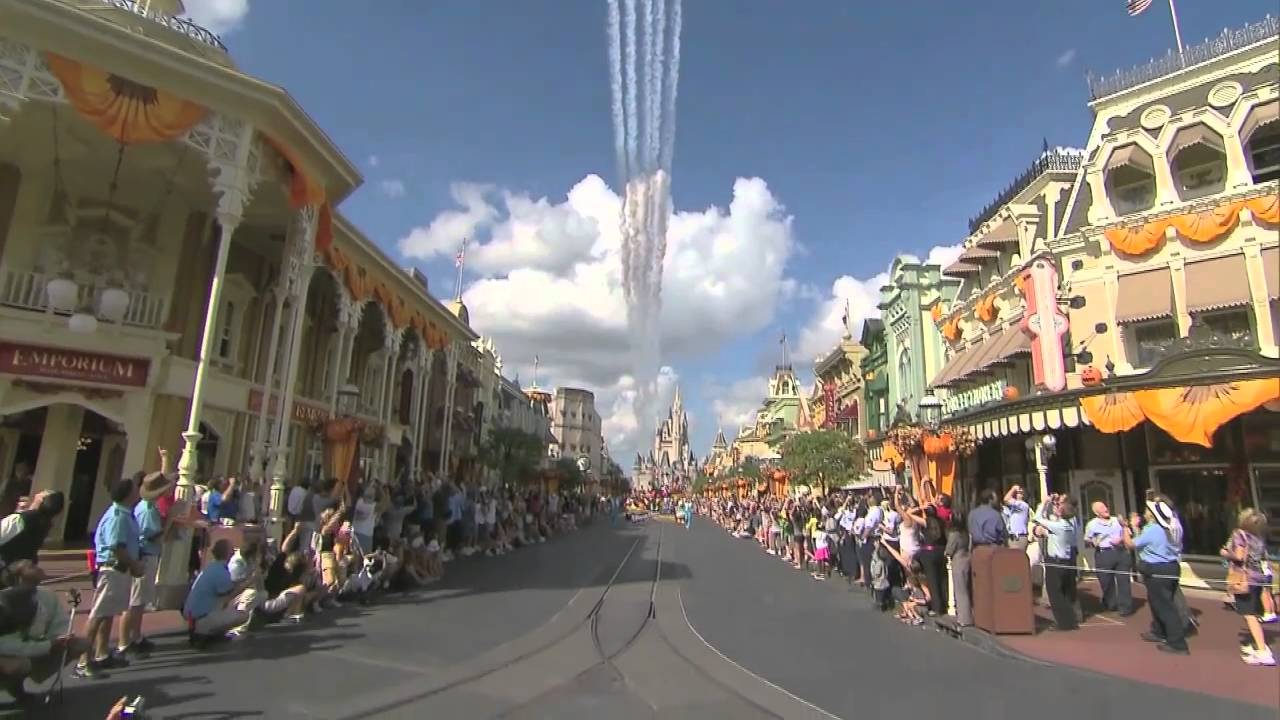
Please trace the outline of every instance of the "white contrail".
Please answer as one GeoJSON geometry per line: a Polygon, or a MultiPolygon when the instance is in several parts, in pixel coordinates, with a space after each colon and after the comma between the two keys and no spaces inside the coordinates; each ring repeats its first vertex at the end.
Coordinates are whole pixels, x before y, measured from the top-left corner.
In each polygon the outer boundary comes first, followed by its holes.
{"type": "Polygon", "coordinates": [[[625,128],[628,163],[633,175],[637,170],[638,161],[637,152],[637,90],[636,13],[636,0],[624,0],[625,47],[625,128]]]}
{"type": "Polygon", "coordinates": [[[621,24],[619,0],[608,0],[608,44],[610,68],[611,111],[615,140],[615,152],[618,176],[624,183],[630,172],[626,162],[625,143],[625,122],[623,106],[623,86],[621,36],[621,24]]]}
{"type": "Polygon", "coordinates": [[[652,82],[652,71],[655,64],[653,27],[654,21],[654,0],[641,0],[640,25],[641,50],[639,67],[640,75],[640,102],[639,113],[640,143],[639,150],[641,158],[640,171],[646,175],[652,171],[652,163],[649,150],[652,144],[654,128],[649,119],[649,111],[654,90],[652,82]]]}
{"type": "Polygon", "coordinates": [[[663,118],[662,122],[664,130],[660,166],[665,172],[671,172],[673,158],[676,127],[676,102],[678,87],[681,49],[682,15],[682,0],[673,0],[671,16],[671,47],[668,63],[669,70],[663,89],[663,118]]]}
{"type": "Polygon", "coordinates": [[[649,122],[655,127],[650,153],[654,170],[660,168],[661,151],[665,129],[662,119],[664,92],[665,70],[668,60],[665,32],[667,19],[666,14],[666,0],[655,0],[656,11],[654,24],[655,40],[655,61],[652,73],[652,91],[649,103],[649,122]]]}

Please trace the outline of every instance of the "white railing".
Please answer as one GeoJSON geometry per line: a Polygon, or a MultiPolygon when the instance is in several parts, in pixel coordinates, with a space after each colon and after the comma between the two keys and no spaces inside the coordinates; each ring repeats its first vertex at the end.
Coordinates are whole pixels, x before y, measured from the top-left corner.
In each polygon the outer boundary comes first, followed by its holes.
{"type": "MultiPolygon", "coordinates": [[[[6,269],[0,270],[0,305],[28,310],[46,312],[48,308],[47,284],[50,278],[48,274],[32,271],[6,269]]],[[[128,289],[129,303],[121,324],[131,326],[154,329],[161,328],[166,316],[166,303],[164,298],[156,294],[128,289]]],[[[78,283],[78,306],[96,307],[106,285],[78,283]]]]}

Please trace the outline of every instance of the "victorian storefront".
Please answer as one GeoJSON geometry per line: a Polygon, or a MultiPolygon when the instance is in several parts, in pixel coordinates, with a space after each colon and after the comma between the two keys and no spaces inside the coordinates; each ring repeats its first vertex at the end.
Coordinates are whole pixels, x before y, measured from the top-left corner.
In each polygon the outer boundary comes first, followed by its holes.
{"type": "Polygon", "coordinates": [[[1187,529],[1185,552],[1201,571],[1216,568],[1218,550],[1244,506],[1280,513],[1280,365],[1276,343],[1280,285],[1280,131],[1274,46],[1278,23],[1270,19],[1233,32],[1195,56],[1206,61],[1174,72],[1153,65],[1093,85],[1095,126],[1074,171],[1063,161],[1041,173],[977,226],[954,273],[966,277],[968,300],[943,312],[938,322],[952,349],[948,363],[933,380],[943,422],[966,427],[980,443],[973,461],[960,463],[967,491],[1021,483],[1038,496],[1042,490],[1071,492],[1083,506],[1104,499],[1116,513],[1140,508],[1147,490],[1165,493],[1174,501],[1187,529]]]}
{"type": "MultiPolygon", "coordinates": [[[[158,467],[157,447],[165,448],[178,465],[180,495],[215,475],[244,475],[272,494],[273,521],[278,517],[285,482],[304,476],[390,480],[428,470],[454,471],[461,453],[475,445],[478,353],[463,308],[447,308],[430,294],[421,275],[397,266],[334,208],[362,182],[356,170],[282,89],[241,74],[215,36],[160,9],[112,5],[91,13],[61,2],[34,0],[0,5],[0,479],[9,487],[64,490],[71,504],[53,540],[80,540],[108,502],[103,486],[110,479],[158,467]]],[[[162,567],[162,580],[177,581],[182,569],[177,561],[162,567]]]]}

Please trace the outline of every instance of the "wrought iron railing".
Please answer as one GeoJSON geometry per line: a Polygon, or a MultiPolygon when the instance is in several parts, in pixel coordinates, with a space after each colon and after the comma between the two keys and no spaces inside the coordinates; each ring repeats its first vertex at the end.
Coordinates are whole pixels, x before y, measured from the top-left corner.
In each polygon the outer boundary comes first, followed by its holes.
{"type": "Polygon", "coordinates": [[[1146,63],[1127,70],[1117,70],[1113,75],[1097,76],[1090,73],[1087,78],[1091,99],[1096,100],[1171,74],[1280,35],[1280,19],[1268,15],[1263,19],[1236,29],[1224,29],[1221,35],[1207,39],[1196,45],[1185,47],[1181,53],[1170,50],[1166,56],[1152,59],[1146,63]]]}
{"type": "Polygon", "coordinates": [[[1005,189],[975,217],[969,220],[969,234],[973,233],[1023,190],[1042,174],[1055,171],[1076,172],[1080,168],[1084,155],[1082,151],[1060,148],[1044,151],[1037,160],[1005,189]]]}
{"type": "Polygon", "coordinates": [[[217,35],[186,18],[166,16],[151,12],[143,3],[136,0],[101,0],[105,3],[146,18],[176,32],[203,44],[213,47],[225,52],[227,48],[217,35]]]}

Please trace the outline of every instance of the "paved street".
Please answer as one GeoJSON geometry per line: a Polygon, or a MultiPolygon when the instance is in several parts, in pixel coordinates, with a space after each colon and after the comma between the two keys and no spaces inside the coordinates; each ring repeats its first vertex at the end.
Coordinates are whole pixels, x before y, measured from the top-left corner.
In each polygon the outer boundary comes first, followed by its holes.
{"type": "Polygon", "coordinates": [[[68,681],[66,703],[49,717],[97,718],[123,693],[145,693],[154,718],[413,718],[457,715],[472,718],[717,718],[892,717],[909,702],[912,716],[1005,717],[1035,706],[1037,719],[1133,717],[1133,713],[1168,718],[1194,717],[1273,718],[1274,711],[1201,695],[993,655],[938,633],[907,628],[868,609],[863,596],[834,582],[819,583],[703,521],[691,530],[656,520],[643,527],[612,529],[604,521],[573,535],[497,558],[469,558],[450,565],[446,582],[428,591],[391,599],[367,609],[343,608],[300,626],[267,628],[260,636],[205,653],[191,652],[180,638],[165,638],[154,658],[99,682],[68,681]]]}

